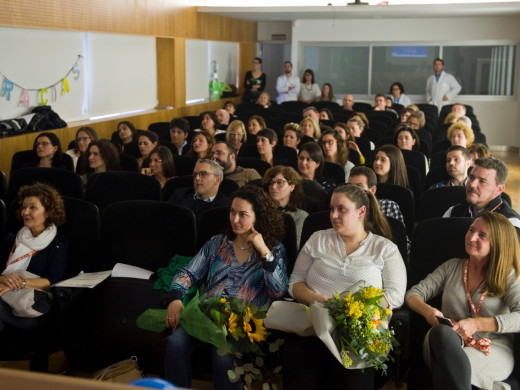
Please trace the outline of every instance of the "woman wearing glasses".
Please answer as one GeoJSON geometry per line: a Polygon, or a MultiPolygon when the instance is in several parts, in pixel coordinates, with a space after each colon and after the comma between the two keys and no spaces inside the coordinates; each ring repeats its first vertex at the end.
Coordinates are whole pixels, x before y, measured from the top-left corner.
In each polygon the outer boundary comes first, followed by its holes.
{"type": "Polygon", "coordinates": [[[336,130],[331,129],[324,131],[320,140],[320,144],[322,148],[325,159],[325,161],[334,163],[339,165],[345,170],[345,182],[347,182],[350,175],[350,170],[355,166],[352,162],[348,160],[349,152],[345,142],[336,130]]]}
{"type": "Polygon", "coordinates": [[[241,146],[247,141],[247,134],[244,122],[237,120],[233,120],[229,125],[226,131],[226,142],[232,145],[236,150],[238,155],[241,146]]]}
{"type": "Polygon", "coordinates": [[[89,144],[93,141],[97,141],[101,138],[98,132],[94,129],[90,127],[80,127],[76,133],[75,142],[76,143],[75,148],[68,150],[66,153],[72,157],[74,164],[74,168],[76,172],[81,175],[85,174],[88,167],[88,162],[87,149],[89,144]]]}
{"type": "Polygon", "coordinates": [[[262,181],[262,185],[264,189],[271,197],[277,205],[279,210],[290,215],[294,220],[296,228],[297,240],[297,247],[299,247],[301,234],[304,222],[309,214],[300,208],[303,200],[304,195],[301,175],[291,167],[279,165],[267,170],[262,181]]]}
{"type": "Polygon", "coordinates": [[[60,142],[58,138],[54,133],[46,132],[38,134],[33,145],[33,158],[31,162],[25,163],[22,167],[42,167],[68,169],[63,160],[63,155],[60,142]]]}
{"type": "Polygon", "coordinates": [[[150,176],[152,176],[159,181],[162,189],[167,181],[172,178],[176,175],[175,165],[171,151],[165,146],[157,146],[150,154],[148,160],[148,167],[142,168],[141,173],[150,176]]]}
{"type": "MultiPolygon", "coordinates": [[[[170,289],[166,320],[166,325],[175,330],[167,342],[165,360],[165,378],[180,387],[191,388],[191,358],[194,351],[204,343],[188,334],[180,324],[181,313],[184,309],[183,298],[191,286],[202,280],[208,297],[239,297],[260,307],[284,296],[287,290],[288,278],[286,268],[287,260],[284,245],[280,242],[285,233],[283,220],[273,201],[260,187],[246,185],[234,193],[227,223],[227,233],[214,236],[208,241],[186,267],[180,268],[174,276],[170,289]]],[[[229,354],[219,356],[216,347],[212,347],[213,385],[215,390],[232,389],[242,389],[241,382],[231,383],[226,372],[234,368],[234,356],[229,354]]]]}

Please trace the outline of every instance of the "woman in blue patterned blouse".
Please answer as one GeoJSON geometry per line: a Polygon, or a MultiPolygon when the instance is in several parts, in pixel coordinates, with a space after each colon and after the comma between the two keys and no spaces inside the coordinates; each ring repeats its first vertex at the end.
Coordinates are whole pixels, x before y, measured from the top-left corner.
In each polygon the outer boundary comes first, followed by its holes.
{"type": "MultiPolygon", "coordinates": [[[[264,304],[283,297],[287,291],[288,279],[286,268],[287,261],[284,246],[279,242],[284,234],[284,225],[282,217],[273,201],[262,189],[252,186],[244,186],[234,194],[230,210],[227,234],[217,235],[209,240],[187,266],[180,269],[174,277],[171,286],[166,322],[167,326],[176,329],[167,343],[165,369],[166,378],[179,387],[191,388],[191,354],[202,342],[188,335],[182,327],[177,327],[180,323],[180,315],[183,309],[182,298],[192,285],[205,277],[205,292],[210,296],[241,298],[260,307],[264,304]]],[[[230,383],[226,371],[234,368],[234,359],[232,355],[219,356],[213,346],[213,389],[241,389],[241,383],[230,383]]]]}

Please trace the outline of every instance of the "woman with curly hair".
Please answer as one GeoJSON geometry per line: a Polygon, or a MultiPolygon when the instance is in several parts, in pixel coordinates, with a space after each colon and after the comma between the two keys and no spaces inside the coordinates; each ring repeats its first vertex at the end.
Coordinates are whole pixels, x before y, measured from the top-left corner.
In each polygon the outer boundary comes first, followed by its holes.
{"type": "MultiPolygon", "coordinates": [[[[166,319],[166,325],[176,330],[168,340],[166,348],[165,371],[166,379],[180,387],[191,388],[191,357],[193,353],[202,342],[190,336],[180,325],[180,315],[184,308],[182,299],[192,285],[204,278],[204,288],[209,297],[239,297],[260,307],[284,296],[287,290],[288,278],[286,268],[287,260],[284,247],[280,241],[285,234],[282,216],[273,201],[265,191],[255,186],[245,185],[234,193],[230,209],[227,233],[212,237],[186,267],[180,268],[174,276],[172,281],[166,319]]],[[[234,356],[229,354],[221,356],[217,353],[217,347],[212,347],[213,371],[213,384],[216,389],[241,389],[241,383],[231,383],[226,372],[234,367],[234,356]]]]}
{"type": "Polygon", "coordinates": [[[111,171],[116,171],[120,170],[120,159],[119,154],[115,146],[110,141],[103,139],[91,142],[88,147],[87,153],[89,164],[89,168],[87,171],[87,178],[90,174],[111,171]]]}
{"type": "Polygon", "coordinates": [[[325,159],[325,161],[331,162],[339,165],[345,170],[345,182],[347,182],[350,174],[350,170],[354,167],[354,164],[348,160],[349,153],[345,142],[336,130],[330,129],[324,131],[319,143],[321,145],[325,159]]]}
{"type": "Polygon", "coordinates": [[[298,172],[293,168],[288,166],[278,165],[267,170],[262,180],[262,187],[266,190],[277,205],[280,211],[291,215],[295,223],[297,238],[297,247],[299,247],[302,230],[304,222],[309,214],[300,208],[302,204],[304,193],[303,189],[302,178],[298,172]]]}
{"type": "Polygon", "coordinates": [[[462,122],[456,122],[449,127],[447,133],[447,138],[450,142],[451,146],[458,145],[462,146],[466,148],[470,148],[475,140],[474,132],[469,126],[462,122]]]}
{"type": "Polygon", "coordinates": [[[380,146],[375,152],[375,159],[373,164],[373,168],[378,178],[378,182],[396,184],[405,187],[410,188],[405,162],[400,149],[393,145],[388,144],[380,146]]]}
{"type": "MultiPolygon", "coordinates": [[[[66,269],[68,258],[68,242],[66,238],[57,232],[57,227],[65,222],[66,217],[63,199],[53,187],[39,182],[29,186],[24,186],[19,190],[20,208],[18,214],[24,225],[16,235],[11,235],[0,244],[0,264],[3,271],[0,277],[0,293],[3,297],[0,301],[0,332],[9,327],[27,330],[36,328],[39,324],[41,317],[18,317],[4,300],[8,295],[22,289],[29,288],[43,290],[49,290],[51,285],[60,281],[66,269]]],[[[44,308],[35,310],[44,313],[44,308]]]]}

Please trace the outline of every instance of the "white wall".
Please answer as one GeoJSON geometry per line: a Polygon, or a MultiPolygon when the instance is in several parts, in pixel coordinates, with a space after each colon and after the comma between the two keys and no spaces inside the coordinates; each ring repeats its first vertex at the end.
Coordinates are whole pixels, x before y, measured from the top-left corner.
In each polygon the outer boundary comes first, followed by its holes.
{"type": "MultiPolygon", "coordinates": [[[[520,17],[463,17],[439,19],[416,18],[412,19],[362,19],[340,20],[321,20],[317,21],[299,20],[294,22],[292,28],[292,60],[298,75],[303,71],[303,44],[313,42],[331,43],[338,42],[362,43],[441,44],[455,44],[471,41],[478,44],[494,44],[498,39],[502,43],[517,44],[520,40],[520,17]]],[[[460,96],[460,102],[473,105],[483,131],[487,136],[489,145],[520,147],[520,102],[518,95],[520,84],[520,53],[517,47],[517,52],[514,97],[478,97],[460,96]]],[[[287,22],[283,22],[283,27],[287,27],[287,22]]],[[[445,67],[449,72],[449,63],[445,67]]]]}

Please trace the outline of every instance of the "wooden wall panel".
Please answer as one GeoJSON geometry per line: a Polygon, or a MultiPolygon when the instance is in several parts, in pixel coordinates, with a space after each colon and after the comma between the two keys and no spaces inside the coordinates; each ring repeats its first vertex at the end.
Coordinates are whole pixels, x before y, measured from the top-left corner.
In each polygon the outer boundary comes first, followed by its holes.
{"type": "Polygon", "coordinates": [[[256,44],[252,43],[240,43],[239,52],[239,84],[238,93],[243,95],[243,82],[244,76],[247,71],[252,69],[252,63],[255,56],[256,58],[256,44]]]}
{"type": "Polygon", "coordinates": [[[44,1],[24,0],[0,0],[0,26],[27,27],[63,30],[84,31],[146,35],[161,37],[181,37],[195,39],[220,40],[242,42],[256,42],[257,36],[257,23],[208,14],[197,13],[196,7],[181,6],[173,1],[161,0],[51,0],[44,1]]]}
{"type": "Polygon", "coordinates": [[[175,104],[175,91],[174,87],[175,83],[175,70],[176,66],[175,61],[175,43],[174,39],[168,38],[156,38],[157,75],[158,84],[157,89],[157,98],[159,107],[174,106],[175,104]]]}

